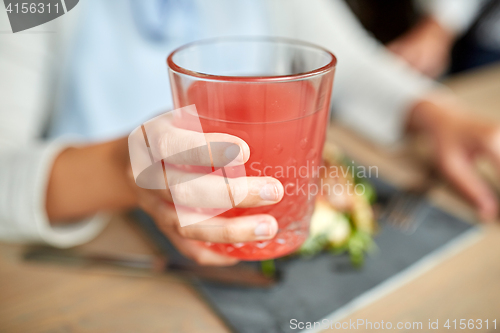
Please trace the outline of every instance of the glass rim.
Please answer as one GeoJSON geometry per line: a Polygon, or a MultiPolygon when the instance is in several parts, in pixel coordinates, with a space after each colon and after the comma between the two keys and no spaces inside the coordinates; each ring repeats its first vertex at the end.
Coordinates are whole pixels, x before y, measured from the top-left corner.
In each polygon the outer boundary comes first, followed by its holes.
{"type": "Polygon", "coordinates": [[[336,68],[337,63],[337,59],[335,55],[327,49],[312,43],[300,40],[290,38],[280,37],[252,36],[232,36],[230,37],[220,37],[204,39],[185,44],[177,48],[171,52],[166,61],[169,69],[175,72],[206,80],[225,81],[261,82],[279,81],[277,82],[301,80],[326,73],[336,68]],[[262,76],[233,76],[209,74],[193,71],[180,66],[174,62],[173,58],[177,53],[194,46],[206,44],[213,44],[219,42],[233,42],[249,42],[256,41],[281,43],[298,46],[306,46],[326,53],[331,56],[330,61],[324,66],[308,71],[295,74],[262,76]]]}

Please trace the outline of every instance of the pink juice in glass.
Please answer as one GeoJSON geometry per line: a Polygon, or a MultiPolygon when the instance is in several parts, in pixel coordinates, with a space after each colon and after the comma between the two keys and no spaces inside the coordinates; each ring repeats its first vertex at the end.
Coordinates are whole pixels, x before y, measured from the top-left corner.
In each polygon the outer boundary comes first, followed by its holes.
{"type": "MultiPolygon", "coordinates": [[[[279,179],[286,190],[282,201],[274,205],[252,208],[234,208],[222,214],[223,218],[257,214],[270,214],[277,219],[279,227],[276,237],[271,240],[231,244],[217,243],[203,243],[209,248],[217,252],[245,260],[259,260],[279,257],[290,253],[297,249],[309,235],[309,221],[313,211],[316,190],[312,188],[319,180],[313,176],[313,169],[320,165],[328,118],[333,79],[335,57],[330,53],[320,48],[294,41],[284,40],[264,39],[263,43],[281,43],[291,47],[298,45],[315,51],[324,55],[323,61],[318,61],[318,65],[325,67],[317,72],[295,73],[279,76],[222,76],[214,77],[188,71],[184,73],[170,63],[176,60],[169,56],[169,63],[174,101],[176,108],[194,104],[204,133],[225,133],[237,136],[246,141],[250,148],[250,160],[245,164],[246,176],[270,176],[279,179]]],[[[231,167],[225,167],[228,177],[231,177],[231,167]]]]}

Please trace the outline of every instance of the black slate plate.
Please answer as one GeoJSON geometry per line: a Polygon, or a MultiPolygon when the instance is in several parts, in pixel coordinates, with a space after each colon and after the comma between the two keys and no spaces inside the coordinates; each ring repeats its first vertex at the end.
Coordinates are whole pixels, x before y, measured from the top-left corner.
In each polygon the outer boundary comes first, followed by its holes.
{"type": "MultiPolygon", "coordinates": [[[[362,269],[356,269],[351,266],[347,257],[324,254],[311,259],[294,259],[277,262],[282,275],[282,281],[276,286],[270,289],[244,288],[231,287],[198,281],[197,286],[206,299],[234,332],[251,333],[267,333],[298,332],[291,328],[290,321],[295,318],[299,322],[318,322],[325,318],[335,320],[364,305],[405,282],[451,253],[465,246],[479,234],[478,228],[456,218],[434,207],[424,200],[417,215],[418,229],[410,235],[401,232],[380,221],[381,229],[375,240],[379,250],[368,257],[362,269]]],[[[182,257],[156,228],[151,219],[142,212],[134,212],[138,222],[147,232],[161,249],[178,260],[182,257]]],[[[397,190],[379,180],[373,180],[378,196],[379,203],[383,206],[391,195],[397,194],[397,190]]]]}

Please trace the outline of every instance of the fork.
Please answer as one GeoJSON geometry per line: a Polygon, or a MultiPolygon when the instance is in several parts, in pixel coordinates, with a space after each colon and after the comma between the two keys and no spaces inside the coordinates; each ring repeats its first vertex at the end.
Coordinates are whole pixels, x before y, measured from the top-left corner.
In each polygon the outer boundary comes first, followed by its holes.
{"type": "Polygon", "coordinates": [[[437,176],[433,170],[430,170],[424,182],[418,186],[407,190],[398,192],[392,195],[381,217],[384,220],[392,226],[406,234],[413,234],[418,227],[418,222],[417,215],[421,208],[425,203],[428,192],[434,187],[437,176]]]}

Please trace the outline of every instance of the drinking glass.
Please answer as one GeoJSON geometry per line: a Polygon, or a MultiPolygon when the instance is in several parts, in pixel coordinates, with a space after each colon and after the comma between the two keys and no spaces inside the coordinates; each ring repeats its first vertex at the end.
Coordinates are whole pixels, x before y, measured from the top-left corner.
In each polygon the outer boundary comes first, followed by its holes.
{"type": "Polygon", "coordinates": [[[167,59],[174,105],[177,109],[194,104],[204,133],[225,133],[237,136],[246,141],[250,148],[250,158],[245,165],[246,176],[271,176],[281,181],[285,190],[284,198],[275,205],[252,208],[233,208],[220,215],[226,217],[259,214],[270,214],[278,220],[279,229],[275,239],[232,244],[214,243],[203,243],[211,250],[245,260],[261,260],[283,256],[297,249],[308,236],[310,219],[314,208],[314,200],[318,190],[318,178],[313,171],[321,164],[323,147],[329,116],[329,108],[336,62],[335,56],[326,49],[306,42],[281,38],[253,37],[226,37],[195,42],[181,47],[172,52],[167,59]]]}

